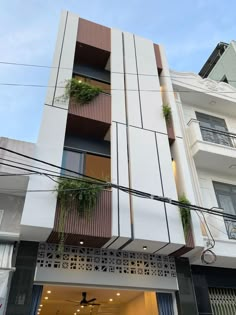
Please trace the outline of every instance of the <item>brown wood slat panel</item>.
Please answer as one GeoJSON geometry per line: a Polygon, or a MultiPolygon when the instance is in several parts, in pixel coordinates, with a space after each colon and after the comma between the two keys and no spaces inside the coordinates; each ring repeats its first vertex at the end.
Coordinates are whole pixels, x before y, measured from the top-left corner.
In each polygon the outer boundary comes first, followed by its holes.
{"type": "Polygon", "coordinates": [[[173,124],[172,119],[171,120],[171,121],[167,123],[167,132],[170,145],[171,144],[175,141],[175,136],[173,124]]]}
{"type": "Polygon", "coordinates": [[[181,256],[190,251],[193,249],[194,249],[194,241],[193,237],[192,228],[190,227],[188,232],[185,238],[186,242],[186,245],[181,248],[170,255],[176,257],[177,257],[181,256]]]}
{"type": "Polygon", "coordinates": [[[161,57],[160,52],[159,45],[155,44],[154,45],[154,49],[156,60],[157,67],[158,69],[158,73],[160,74],[162,72],[163,68],[161,57]]]}
{"type": "MultiPolygon", "coordinates": [[[[76,205],[72,203],[70,212],[68,213],[67,220],[64,231],[66,236],[66,244],[70,244],[68,242],[75,244],[78,243],[79,245],[79,240],[84,239],[86,243],[90,240],[91,243],[92,239],[94,243],[105,243],[111,236],[111,218],[112,212],[111,191],[104,190],[100,194],[96,205],[94,210],[92,210],[90,215],[86,214],[83,216],[79,216],[76,207],[76,205]],[[98,240],[100,237],[100,241],[98,240]]],[[[48,242],[58,242],[58,223],[59,220],[60,206],[58,202],[55,218],[53,231],[49,237],[48,242]]]]}
{"type": "Polygon", "coordinates": [[[102,93],[101,92],[98,96],[93,99],[90,103],[82,105],[78,104],[72,100],[70,100],[69,109],[69,113],[75,115],[90,119],[103,122],[109,124],[111,124],[111,95],[102,93]]]}
{"type": "Polygon", "coordinates": [[[111,32],[110,28],[97,24],[81,18],[79,18],[79,25],[78,29],[77,40],[78,42],[86,44],[109,52],[111,51],[111,32]]]}

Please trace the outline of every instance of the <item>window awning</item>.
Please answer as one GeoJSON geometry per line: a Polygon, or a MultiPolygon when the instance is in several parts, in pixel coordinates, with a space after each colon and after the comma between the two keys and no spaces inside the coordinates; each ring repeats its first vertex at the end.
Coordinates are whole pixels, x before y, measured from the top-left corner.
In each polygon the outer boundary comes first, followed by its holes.
{"type": "Polygon", "coordinates": [[[0,270],[15,270],[14,266],[13,268],[12,265],[12,258],[14,245],[12,244],[0,244],[0,270]]]}

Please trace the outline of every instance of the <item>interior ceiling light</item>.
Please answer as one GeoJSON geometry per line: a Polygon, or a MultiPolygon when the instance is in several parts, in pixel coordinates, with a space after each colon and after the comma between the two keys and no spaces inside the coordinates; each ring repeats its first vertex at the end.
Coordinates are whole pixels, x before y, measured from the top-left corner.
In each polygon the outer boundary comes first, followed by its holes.
{"type": "Polygon", "coordinates": [[[49,290],[46,292],[49,294],[52,292],[49,290]]]}
{"type": "Polygon", "coordinates": [[[120,295],[119,291],[118,293],[116,293],[117,296],[121,296],[120,295]]]}
{"type": "Polygon", "coordinates": [[[77,309],[77,312],[80,312],[80,309],[77,309]]]}
{"type": "Polygon", "coordinates": [[[45,297],[45,300],[49,299],[47,298],[49,297],[45,297]]]}
{"type": "Polygon", "coordinates": [[[38,310],[39,311],[41,311],[40,307],[38,310]]]}
{"type": "Polygon", "coordinates": [[[108,300],[111,302],[114,300],[111,298],[108,300]]]}
{"type": "Polygon", "coordinates": [[[84,305],[81,305],[81,308],[84,308],[84,305]]]}
{"type": "Polygon", "coordinates": [[[43,307],[42,303],[40,306],[41,307],[43,307]]]}
{"type": "Polygon", "coordinates": [[[147,246],[143,246],[143,250],[147,250],[147,246]]]}

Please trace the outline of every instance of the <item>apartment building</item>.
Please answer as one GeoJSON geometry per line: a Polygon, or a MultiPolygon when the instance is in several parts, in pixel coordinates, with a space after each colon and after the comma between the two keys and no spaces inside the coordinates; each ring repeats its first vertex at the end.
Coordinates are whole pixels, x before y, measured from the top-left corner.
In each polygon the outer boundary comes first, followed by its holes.
{"type": "MultiPolygon", "coordinates": [[[[188,154],[188,163],[190,168],[196,201],[199,206],[225,213],[236,215],[236,209],[234,201],[235,177],[235,111],[236,89],[230,85],[223,82],[218,83],[210,78],[203,79],[198,75],[191,73],[180,73],[172,71],[171,73],[180,124],[183,131],[184,140],[188,154]]],[[[201,233],[205,248],[210,248],[212,252],[207,252],[205,265],[201,260],[199,255],[190,257],[191,268],[199,314],[221,314],[219,313],[235,314],[236,289],[234,281],[236,261],[235,255],[236,249],[236,224],[234,220],[225,217],[198,212],[201,221],[202,229],[201,233]]]]}
{"type": "Polygon", "coordinates": [[[183,215],[179,208],[173,201],[179,200],[207,208],[215,208],[219,212],[234,213],[234,183],[233,179],[234,147],[228,130],[233,131],[234,99],[233,88],[222,83],[218,84],[209,79],[203,80],[198,75],[170,72],[163,47],[139,36],[93,23],[68,12],[63,12],[61,18],[51,73],[38,140],[36,144],[22,142],[4,138],[0,138],[0,173],[0,206],[2,219],[0,228],[1,276],[4,282],[1,288],[2,311],[10,315],[36,314],[40,315],[59,314],[152,314],[202,314],[206,309],[210,315],[215,306],[215,296],[228,295],[223,291],[225,279],[233,297],[234,289],[228,268],[234,268],[235,244],[233,223],[211,214],[203,216],[201,211],[184,211],[187,226],[182,223],[183,215]],[[82,95],[91,98],[82,104],[73,93],[78,86],[96,87],[82,95]],[[87,184],[75,189],[61,189],[64,200],[56,188],[67,181],[87,184]],[[208,226],[216,243],[211,252],[204,252],[212,243],[208,226]],[[202,267],[201,256],[210,263],[210,267],[202,267]],[[87,197],[91,203],[82,209],[81,204],[87,197]],[[218,135],[208,128],[222,131],[218,135]],[[164,108],[169,113],[169,117],[163,115],[164,108]],[[215,271],[222,275],[215,279],[215,271]]]}

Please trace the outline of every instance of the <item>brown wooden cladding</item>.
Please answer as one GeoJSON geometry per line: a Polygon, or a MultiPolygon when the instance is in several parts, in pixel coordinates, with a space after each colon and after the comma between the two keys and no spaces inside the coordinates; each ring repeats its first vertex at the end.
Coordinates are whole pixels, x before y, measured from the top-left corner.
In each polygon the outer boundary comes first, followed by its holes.
{"type": "Polygon", "coordinates": [[[102,93],[101,93],[96,97],[91,101],[91,102],[87,104],[81,105],[72,100],[70,100],[69,109],[69,114],[71,114],[90,119],[103,122],[109,124],[111,124],[111,95],[102,93]]]}
{"type": "Polygon", "coordinates": [[[86,44],[106,51],[111,52],[111,32],[110,28],[100,25],[84,19],[80,18],[79,19],[79,24],[78,29],[77,40],[78,42],[86,44]]]}
{"type": "MultiPolygon", "coordinates": [[[[95,207],[90,214],[79,215],[75,205],[71,204],[71,209],[68,214],[64,230],[65,234],[65,244],[70,245],[78,245],[81,240],[85,241],[83,246],[88,247],[90,246],[95,247],[100,247],[104,245],[111,237],[111,218],[112,212],[111,191],[104,190],[100,194],[95,207]]],[[[53,243],[58,243],[59,239],[58,226],[59,222],[60,206],[58,202],[55,218],[53,231],[52,232],[47,241],[53,243]]]]}
{"type": "Polygon", "coordinates": [[[159,75],[162,71],[163,69],[162,61],[161,58],[159,45],[155,44],[154,45],[154,49],[156,60],[156,61],[157,66],[158,70],[159,75]]]}
{"type": "Polygon", "coordinates": [[[175,136],[173,123],[172,119],[166,124],[167,126],[167,132],[170,145],[171,144],[175,141],[175,136]]]}
{"type": "Polygon", "coordinates": [[[193,249],[194,249],[194,242],[192,228],[190,227],[185,237],[186,245],[181,248],[170,255],[177,257],[181,256],[190,251],[193,249]]]}

